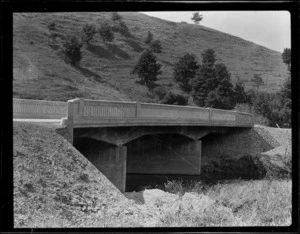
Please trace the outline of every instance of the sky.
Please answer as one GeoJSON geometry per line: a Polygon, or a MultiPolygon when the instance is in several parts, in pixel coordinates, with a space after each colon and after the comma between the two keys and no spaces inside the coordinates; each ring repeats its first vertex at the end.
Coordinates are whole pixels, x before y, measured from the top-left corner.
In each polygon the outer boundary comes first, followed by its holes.
{"type": "MultiPolygon", "coordinates": [[[[244,39],[266,47],[268,48],[282,53],[285,48],[291,48],[291,44],[290,15],[288,11],[204,11],[199,13],[204,17],[200,24],[201,25],[221,31],[244,39]]],[[[175,12],[140,12],[148,15],[167,20],[177,22],[185,21],[185,22],[193,24],[194,22],[190,19],[194,12],[188,11],[179,11],[175,12]]]]}

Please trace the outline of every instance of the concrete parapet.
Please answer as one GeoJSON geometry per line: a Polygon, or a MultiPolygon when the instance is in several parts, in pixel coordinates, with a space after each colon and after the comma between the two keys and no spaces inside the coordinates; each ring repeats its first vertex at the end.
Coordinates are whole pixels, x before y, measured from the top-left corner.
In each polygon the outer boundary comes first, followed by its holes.
{"type": "Polygon", "coordinates": [[[37,119],[59,119],[67,116],[68,112],[67,107],[67,103],[65,102],[51,101],[39,100],[19,99],[13,98],[13,118],[37,119]]]}
{"type": "Polygon", "coordinates": [[[246,113],[241,113],[233,111],[186,106],[166,105],[151,103],[130,102],[110,101],[97,100],[77,99],[78,105],[78,111],[72,112],[74,115],[74,127],[90,127],[103,126],[137,126],[158,125],[162,126],[167,125],[179,125],[226,126],[249,127],[253,127],[253,115],[246,113]]]}

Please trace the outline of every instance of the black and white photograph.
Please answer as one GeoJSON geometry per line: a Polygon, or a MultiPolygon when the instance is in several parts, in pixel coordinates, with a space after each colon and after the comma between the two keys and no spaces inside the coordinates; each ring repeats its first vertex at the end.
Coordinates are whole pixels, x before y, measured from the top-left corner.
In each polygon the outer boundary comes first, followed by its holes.
{"type": "Polygon", "coordinates": [[[34,11],[14,12],[12,17],[13,121],[13,228],[132,228],[233,227],[288,227],[292,225],[292,150],[291,13],[286,10],[203,10],[199,7],[193,10],[130,11],[126,10],[64,11],[34,11]]]}

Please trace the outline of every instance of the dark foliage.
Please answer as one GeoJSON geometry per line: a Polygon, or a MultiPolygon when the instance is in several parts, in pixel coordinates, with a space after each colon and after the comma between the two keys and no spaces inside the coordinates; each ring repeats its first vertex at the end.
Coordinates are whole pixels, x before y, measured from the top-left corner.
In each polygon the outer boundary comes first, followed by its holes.
{"type": "Polygon", "coordinates": [[[220,63],[215,65],[216,57],[213,49],[208,49],[202,53],[202,63],[192,82],[192,94],[197,105],[205,107],[210,107],[224,109],[233,109],[236,103],[235,97],[235,93],[230,79],[231,75],[224,64],[220,63]]]}
{"type": "Polygon", "coordinates": [[[162,73],[161,68],[161,64],[157,63],[157,60],[155,55],[152,50],[148,49],[140,55],[140,57],[138,62],[134,68],[131,73],[136,74],[137,74],[140,79],[142,84],[144,84],[149,88],[153,87],[153,82],[157,81],[157,76],[161,74],[162,73]]]}
{"type": "Polygon", "coordinates": [[[280,96],[280,91],[275,93],[255,92],[255,91],[250,94],[252,106],[254,111],[254,114],[262,116],[268,120],[268,125],[272,127],[277,127],[277,125],[281,127],[290,127],[291,123],[291,110],[285,101],[287,100],[282,99],[281,94],[280,96]]]}
{"type": "Polygon", "coordinates": [[[153,39],[153,35],[149,30],[146,38],[144,42],[147,44],[150,44],[153,39]]]}
{"type": "Polygon", "coordinates": [[[162,48],[161,43],[159,40],[155,40],[151,42],[150,45],[150,49],[154,50],[152,51],[156,53],[160,53],[162,52],[162,48]]]}
{"type": "Polygon", "coordinates": [[[170,90],[165,96],[162,100],[161,103],[163,104],[180,105],[187,105],[188,101],[188,96],[181,93],[177,91],[174,91],[170,90]]]}
{"type": "Polygon", "coordinates": [[[196,73],[199,68],[199,66],[197,62],[196,57],[194,54],[186,54],[181,58],[180,58],[178,62],[175,64],[173,72],[173,77],[179,84],[182,89],[187,92],[190,92],[192,88],[191,83],[192,79],[195,77],[196,73]]]}
{"type": "Polygon", "coordinates": [[[96,26],[92,24],[85,24],[82,29],[82,31],[81,38],[83,42],[88,43],[91,41],[96,33],[96,26]]]}
{"type": "Polygon", "coordinates": [[[123,21],[120,20],[114,23],[113,31],[114,30],[121,33],[123,35],[127,37],[131,37],[132,36],[127,26],[123,21]]]}
{"type": "Polygon", "coordinates": [[[260,86],[264,84],[261,74],[254,74],[252,79],[251,80],[256,88],[258,90],[260,86]]]}
{"type": "Polygon", "coordinates": [[[160,100],[167,94],[167,90],[162,86],[159,86],[153,89],[153,94],[160,100]]]}
{"type": "Polygon", "coordinates": [[[245,90],[245,87],[243,81],[238,78],[236,85],[235,83],[234,92],[234,96],[237,104],[238,103],[245,103],[249,102],[249,98],[245,90]]]}
{"type": "Polygon", "coordinates": [[[56,30],[56,26],[55,22],[52,22],[47,25],[47,26],[50,32],[51,31],[55,31],[56,30]]]}
{"type": "Polygon", "coordinates": [[[282,54],[282,59],[284,63],[288,66],[288,70],[290,71],[291,61],[291,49],[289,48],[285,48],[282,54]]]}
{"type": "Polygon", "coordinates": [[[192,20],[197,24],[199,24],[202,20],[203,18],[202,14],[201,16],[199,12],[195,12],[197,13],[193,13],[193,17],[190,19],[192,20]]]}
{"type": "Polygon", "coordinates": [[[63,50],[65,57],[65,59],[66,61],[71,63],[72,64],[76,64],[81,60],[82,56],[81,51],[82,43],[78,40],[76,36],[72,36],[68,35],[63,45],[63,50]]]}
{"type": "Polygon", "coordinates": [[[122,16],[117,13],[119,12],[112,12],[112,13],[111,17],[112,21],[118,21],[122,19],[122,16]]]}
{"type": "Polygon", "coordinates": [[[100,36],[104,42],[110,42],[114,40],[114,34],[112,30],[112,28],[109,24],[108,22],[103,22],[100,26],[98,30],[98,31],[100,35],[100,36]]]}

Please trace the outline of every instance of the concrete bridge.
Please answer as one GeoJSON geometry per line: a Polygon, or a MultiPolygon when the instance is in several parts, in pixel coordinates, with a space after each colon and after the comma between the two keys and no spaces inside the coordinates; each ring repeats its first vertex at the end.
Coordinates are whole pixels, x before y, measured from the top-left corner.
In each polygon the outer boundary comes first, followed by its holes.
{"type": "Polygon", "coordinates": [[[80,99],[70,100],[66,102],[59,102],[13,99],[14,118],[41,119],[61,119],[62,125],[67,126],[59,132],[71,143],[107,177],[120,191],[125,192],[126,174],[169,174],[200,175],[201,171],[202,138],[209,134],[215,133],[220,134],[228,134],[233,131],[237,131],[247,128],[252,128],[254,124],[253,116],[248,113],[207,108],[155,104],[151,103],[127,102],[80,99]]]}

